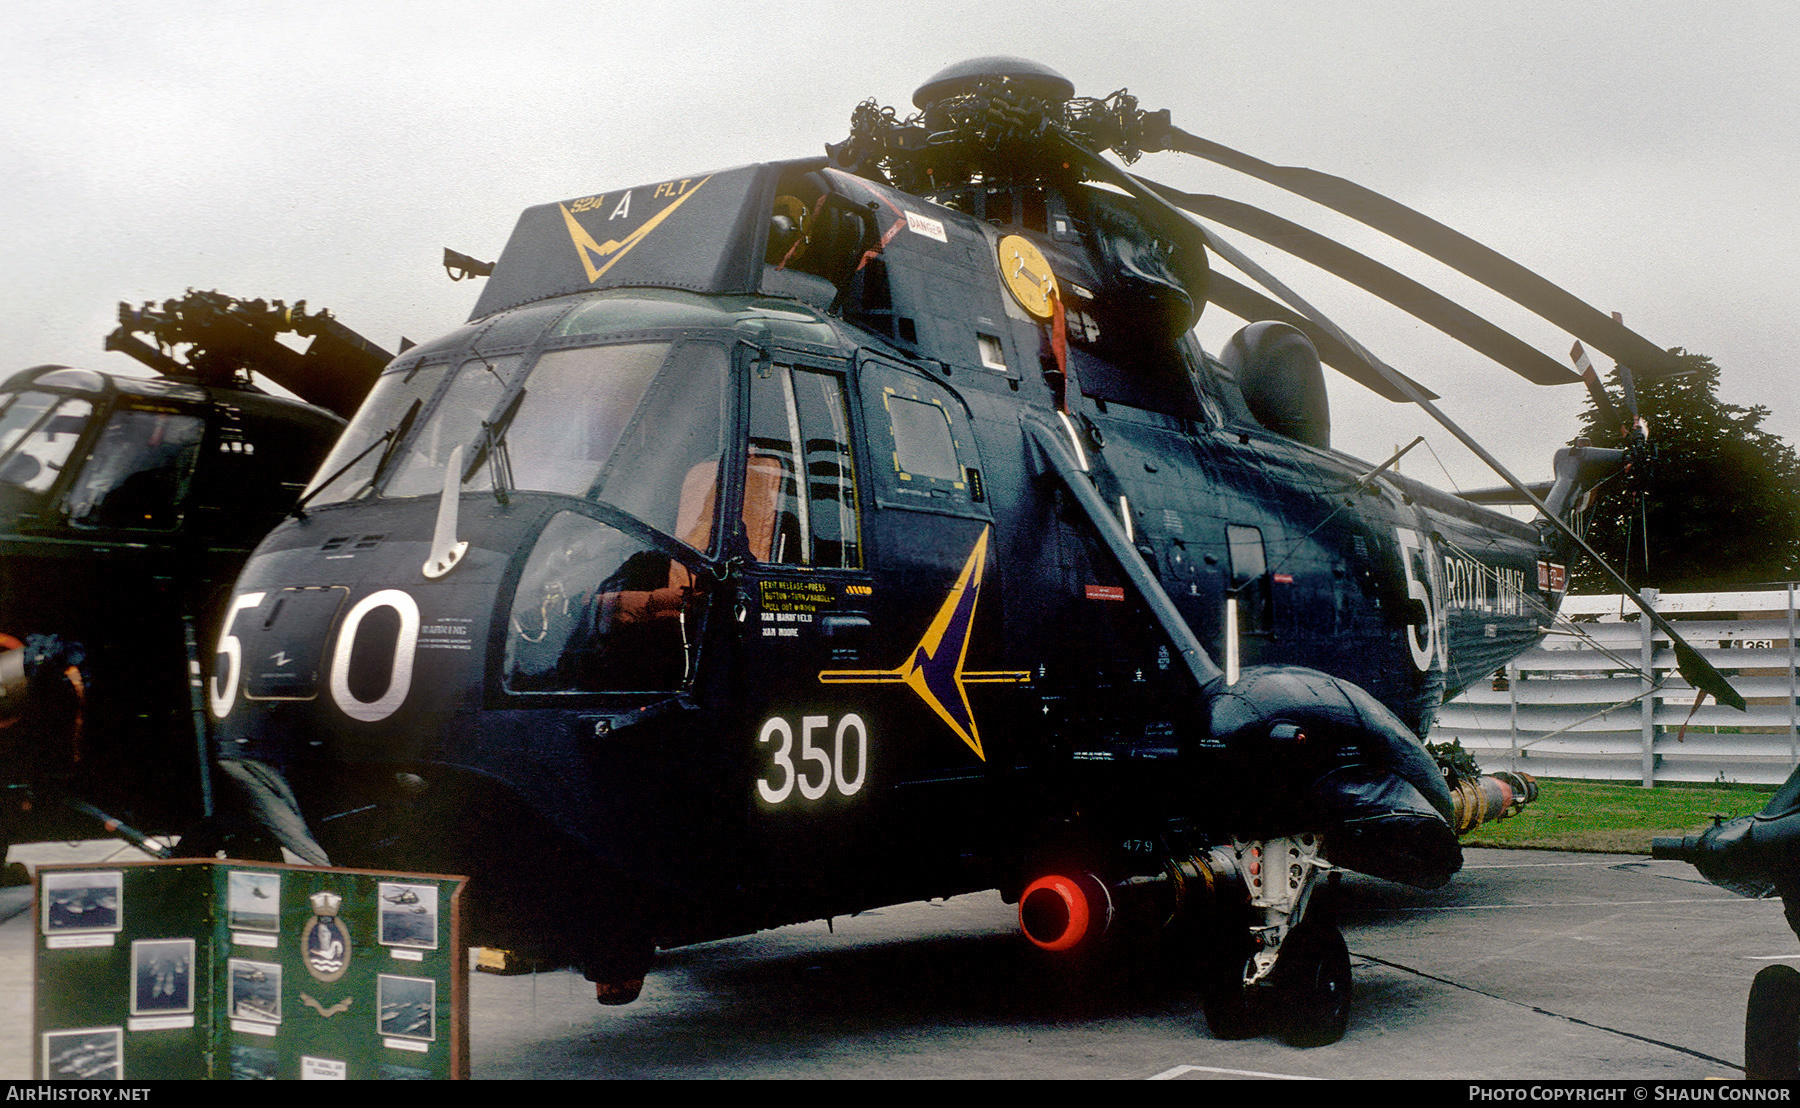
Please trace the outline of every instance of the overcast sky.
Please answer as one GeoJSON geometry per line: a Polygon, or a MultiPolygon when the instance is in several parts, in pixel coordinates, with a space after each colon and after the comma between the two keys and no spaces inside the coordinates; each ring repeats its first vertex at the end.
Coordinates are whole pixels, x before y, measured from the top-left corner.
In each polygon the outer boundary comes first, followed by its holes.
{"type": "MultiPolygon", "coordinates": [[[[1496,0],[1492,3],[1192,0],[1177,3],[685,2],[123,2],[0,0],[0,373],[49,361],[131,372],[137,364],[99,348],[121,301],[161,300],[192,288],[309,302],[386,347],[438,335],[464,320],[479,287],[449,281],[438,263],[444,246],[493,259],[525,206],[747,162],[808,155],[845,136],[852,107],[869,96],[910,113],[912,90],[946,64],[990,53],[1028,57],[1066,74],[1083,96],[1129,88],[1147,108],[1171,107],[1178,126],[1267,160],[1341,174],[1429,214],[1517,260],[1664,346],[1711,354],[1723,368],[1722,397],[1774,409],[1767,427],[1800,440],[1800,400],[1789,376],[1800,296],[1800,5],[1742,0],[1496,0]]],[[[1444,406],[1527,480],[1547,478],[1550,452],[1575,432],[1582,389],[1532,387],[1410,318],[1301,264],[1251,250],[1378,355],[1445,396],[1444,406]]],[[[1565,360],[1571,338],[1420,256],[1223,169],[1169,153],[1140,161],[1139,171],[1192,191],[1221,193],[1274,209],[1379,256],[1565,360]]],[[[1497,483],[1441,430],[1333,375],[1336,444],[1374,462],[1423,431],[1448,474],[1422,449],[1406,459],[1406,472],[1462,488],[1497,483]]],[[[1213,350],[1239,322],[1205,318],[1200,334],[1213,350]]]]}

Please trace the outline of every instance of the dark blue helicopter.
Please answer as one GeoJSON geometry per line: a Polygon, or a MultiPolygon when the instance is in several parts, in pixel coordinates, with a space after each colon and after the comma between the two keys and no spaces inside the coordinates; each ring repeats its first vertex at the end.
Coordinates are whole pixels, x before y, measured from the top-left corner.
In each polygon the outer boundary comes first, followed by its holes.
{"type": "MultiPolygon", "coordinates": [[[[1347,1024],[1351,970],[1319,880],[1340,867],[1431,888],[1461,868],[1457,803],[1421,740],[1438,704],[1536,642],[1560,599],[1576,540],[1563,519],[1632,459],[1631,451],[1565,450],[1544,512],[1529,525],[1332,451],[1320,358],[1387,395],[1429,405],[1430,398],[1270,278],[1278,302],[1209,270],[1209,252],[1261,272],[1177,207],[1265,236],[1383,293],[1535,380],[1577,379],[1545,356],[1373,263],[1254,209],[1140,183],[1097,153],[1183,148],[1312,193],[1470,267],[1645,375],[1667,370],[1668,356],[1608,318],[1431,221],[1338,179],[1265,165],[1184,134],[1122,94],[1090,101],[1041,65],[994,57],[948,68],[919,90],[915,118],[865,103],[829,156],[704,172],[527,209],[465,326],[392,362],[296,508],[250,558],[229,603],[207,688],[221,767],[261,824],[311,861],[469,874],[475,941],[583,967],[604,1003],[635,998],[656,948],[900,902],[998,887],[1035,944],[1075,961],[1119,936],[1175,935],[1194,957],[1209,1023],[1222,1036],[1255,1032],[1275,995],[1296,1043],[1335,1041],[1347,1024]],[[1215,358],[1189,333],[1206,302],[1253,322],[1215,358]]],[[[1722,700],[1737,695],[1695,656],[1683,669],[1722,700]]]]}

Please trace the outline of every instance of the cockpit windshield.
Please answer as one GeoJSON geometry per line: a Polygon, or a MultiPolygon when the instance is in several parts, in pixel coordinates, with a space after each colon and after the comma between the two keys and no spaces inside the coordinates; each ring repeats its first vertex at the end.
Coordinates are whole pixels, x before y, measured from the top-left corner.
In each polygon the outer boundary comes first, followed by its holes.
{"type": "Polygon", "coordinates": [[[172,529],[180,523],[179,506],[195,467],[205,433],[205,421],[196,415],[121,407],[113,412],[68,495],[67,506],[70,522],[83,527],[172,529]]]}
{"type": "Polygon", "coordinates": [[[391,497],[432,495],[442,491],[445,468],[453,449],[463,447],[462,458],[470,457],[485,420],[493,418],[499,400],[515,374],[520,358],[490,358],[477,355],[462,362],[428,412],[423,412],[408,441],[399,448],[382,493],[391,497]]]}
{"type": "Polygon", "coordinates": [[[0,507],[18,510],[35,510],[52,487],[85,429],[94,407],[89,400],[32,389],[0,398],[0,507]]]}
{"type": "Polygon", "coordinates": [[[474,355],[459,361],[401,363],[385,374],[320,472],[323,483],[308,502],[320,506],[361,496],[414,497],[440,493],[451,454],[459,445],[467,476],[464,491],[480,491],[498,480],[491,468],[504,462],[509,488],[559,494],[612,504],[656,529],[704,550],[710,545],[729,400],[727,346],[707,341],[642,341],[552,348],[535,357],[474,355]],[[417,417],[395,442],[384,443],[416,400],[422,404],[417,417]]]}

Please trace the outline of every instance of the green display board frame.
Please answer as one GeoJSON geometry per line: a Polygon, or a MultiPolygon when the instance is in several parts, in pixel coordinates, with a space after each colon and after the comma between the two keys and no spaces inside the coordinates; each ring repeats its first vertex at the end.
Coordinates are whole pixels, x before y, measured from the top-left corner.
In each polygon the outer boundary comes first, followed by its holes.
{"type": "Polygon", "coordinates": [[[206,860],[41,866],[36,876],[34,1074],[39,1079],[442,1079],[468,1076],[468,951],[462,935],[462,877],[206,860]]]}

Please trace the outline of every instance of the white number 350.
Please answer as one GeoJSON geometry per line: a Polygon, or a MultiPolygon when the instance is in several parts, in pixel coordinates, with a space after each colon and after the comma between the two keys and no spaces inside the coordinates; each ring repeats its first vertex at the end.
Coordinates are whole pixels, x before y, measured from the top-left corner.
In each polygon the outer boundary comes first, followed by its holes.
{"type": "Polygon", "coordinates": [[[758,744],[780,743],[771,756],[773,774],[757,779],[757,790],[762,799],[769,804],[780,804],[788,800],[796,788],[803,800],[820,800],[833,788],[846,798],[860,791],[866,776],[868,753],[868,732],[864,721],[857,714],[848,714],[837,723],[829,752],[822,744],[815,745],[814,734],[831,728],[828,716],[805,716],[800,721],[801,738],[797,767],[794,758],[794,729],[787,720],[777,717],[766,720],[758,735],[758,744]],[[846,772],[847,750],[853,735],[855,776],[851,779],[846,772]]]}

